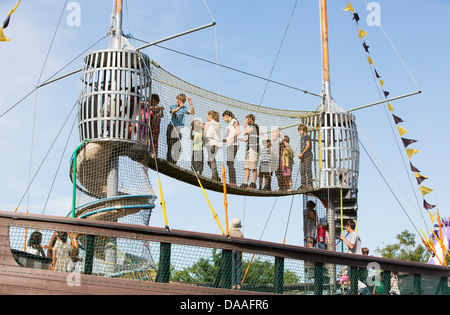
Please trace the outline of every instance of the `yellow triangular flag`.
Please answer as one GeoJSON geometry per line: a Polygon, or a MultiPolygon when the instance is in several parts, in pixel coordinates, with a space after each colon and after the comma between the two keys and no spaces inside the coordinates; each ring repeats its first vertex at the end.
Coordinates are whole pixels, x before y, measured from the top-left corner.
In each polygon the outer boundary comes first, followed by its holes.
{"type": "Polygon", "coordinates": [[[414,154],[416,154],[420,152],[420,151],[416,149],[406,149],[406,151],[409,157],[410,160],[411,158],[414,154]]]}
{"type": "Polygon", "coordinates": [[[21,1],[22,0],[19,0],[15,6],[7,15],[10,15],[15,12],[19,5],[21,1]]]}
{"type": "Polygon", "coordinates": [[[414,173],[416,177],[416,178],[423,177],[424,179],[428,179],[428,177],[422,175],[416,172],[414,172],[414,173]]]}
{"type": "MultiPolygon", "coordinates": [[[[0,30],[0,41],[10,41],[11,39],[6,38],[3,32],[4,28],[3,26],[0,30]]],[[[11,14],[15,12],[17,9],[21,1],[22,0],[19,0],[16,4],[14,8],[8,13],[7,12],[8,17],[12,15],[11,14]]]]}
{"type": "Polygon", "coordinates": [[[0,41],[9,41],[11,40],[5,37],[3,32],[3,28],[1,29],[0,30],[0,41]]]}
{"type": "Polygon", "coordinates": [[[400,136],[402,136],[408,132],[407,130],[400,126],[397,126],[398,130],[400,134],[400,136]]]}
{"type": "Polygon", "coordinates": [[[420,189],[423,197],[427,194],[431,192],[432,191],[434,190],[432,189],[428,188],[424,186],[419,186],[420,189]]]}
{"type": "Polygon", "coordinates": [[[430,218],[432,222],[434,222],[436,218],[435,215],[431,214],[431,212],[429,212],[430,218]]]}
{"type": "Polygon", "coordinates": [[[372,59],[369,55],[368,59],[369,63],[373,65],[374,67],[374,64],[372,59]]]}
{"type": "Polygon", "coordinates": [[[368,35],[368,33],[358,28],[359,34],[359,36],[362,40],[363,37],[368,35]]]}
{"type": "Polygon", "coordinates": [[[383,87],[384,83],[384,81],[380,79],[379,82],[381,87],[383,87]]]}
{"type": "Polygon", "coordinates": [[[344,10],[345,11],[351,11],[353,14],[354,10],[352,6],[350,2],[344,10]]]}
{"type": "Polygon", "coordinates": [[[394,110],[394,107],[391,106],[389,102],[388,104],[388,107],[391,112],[395,111],[394,110]]]}

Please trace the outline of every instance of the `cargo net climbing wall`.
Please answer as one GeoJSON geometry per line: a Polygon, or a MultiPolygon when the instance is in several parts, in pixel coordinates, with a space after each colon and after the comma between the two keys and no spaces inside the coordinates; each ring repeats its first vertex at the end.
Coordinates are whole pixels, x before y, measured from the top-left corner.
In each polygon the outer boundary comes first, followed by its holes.
{"type": "MultiPolygon", "coordinates": [[[[76,164],[76,207],[73,215],[78,218],[116,222],[144,226],[148,225],[154,204],[155,196],[149,179],[148,170],[141,162],[148,153],[146,146],[135,142],[123,140],[92,140],[84,143],[72,163],[72,173],[76,164]]],[[[83,260],[92,262],[93,269],[88,272],[84,270],[79,270],[88,273],[103,274],[108,277],[115,277],[131,279],[146,280],[154,276],[155,265],[147,241],[135,239],[114,238],[109,236],[76,234],[70,236],[79,248],[79,253],[83,260]]]]}
{"type": "Polygon", "coordinates": [[[153,124],[149,151],[152,153],[149,163],[154,169],[183,181],[198,185],[197,178],[201,179],[205,188],[217,191],[223,191],[222,172],[222,162],[226,169],[225,179],[228,192],[234,194],[267,196],[280,194],[301,193],[306,188],[311,190],[320,186],[321,137],[320,130],[322,115],[314,112],[282,110],[253,105],[219,95],[190,84],[172,75],[153,61],[150,70],[152,82],[151,97],[154,104],[152,115],[153,124]],[[300,149],[300,134],[297,127],[301,124],[305,124],[311,137],[312,152],[310,172],[301,180],[299,153],[300,149]],[[247,138],[244,134],[245,123],[247,119],[253,120],[254,125],[247,124],[247,129],[255,129],[247,138]],[[236,138],[231,139],[236,127],[235,121],[239,124],[240,133],[236,138]],[[289,147],[284,152],[286,138],[289,142],[289,147]],[[185,104],[183,109],[176,105],[180,102],[185,104]],[[249,169],[247,177],[244,170],[249,169]]]}
{"type": "MultiPolygon", "coordinates": [[[[154,205],[155,196],[149,179],[148,168],[141,164],[142,159],[148,154],[146,146],[128,141],[113,141],[94,140],[84,143],[78,152],[76,163],[76,200],[75,217],[98,220],[120,222],[134,224],[147,225],[154,205]]],[[[72,174],[74,162],[72,159],[72,174]]]]}

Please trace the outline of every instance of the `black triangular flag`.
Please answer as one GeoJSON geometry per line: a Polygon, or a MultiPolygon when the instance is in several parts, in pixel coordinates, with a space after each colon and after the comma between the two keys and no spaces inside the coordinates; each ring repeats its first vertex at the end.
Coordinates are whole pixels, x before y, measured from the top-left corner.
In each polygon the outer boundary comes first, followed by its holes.
{"type": "Polygon", "coordinates": [[[356,13],[354,13],[353,18],[356,22],[358,25],[358,23],[360,19],[359,15],[356,13]]]}
{"type": "Polygon", "coordinates": [[[421,185],[424,180],[427,179],[427,178],[421,175],[418,177],[416,177],[418,184],[419,185],[421,185]]]}
{"type": "Polygon", "coordinates": [[[424,208],[428,210],[432,209],[436,207],[435,205],[432,205],[425,201],[425,200],[424,198],[424,202],[423,205],[424,203],[424,208]]]}
{"type": "Polygon", "coordinates": [[[386,91],[383,90],[383,92],[386,98],[388,97],[390,93],[386,91]]]}
{"type": "Polygon", "coordinates": [[[420,172],[417,168],[413,166],[411,162],[410,161],[410,166],[412,171],[415,172],[420,173],[420,172]]]}
{"type": "Polygon", "coordinates": [[[417,142],[417,140],[409,139],[401,138],[404,146],[405,148],[412,144],[413,143],[417,142]]]}
{"type": "Polygon", "coordinates": [[[398,124],[405,121],[402,120],[402,119],[397,116],[393,114],[393,117],[396,124],[398,124]]]}
{"type": "MultiPolygon", "coordinates": [[[[363,41],[363,46],[367,53],[369,53],[369,47],[371,46],[369,46],[364,42],[363,41]]],[[[378,74],[377,77],[379,78],[378,74]]]]}
{"type": "Polygon", "coordinates": [[[8,16],[5,20],[3,24],[3,29],[6,29],[8,27],[10,20],[10,15],[8,15],[8,16]]]}
{"type": "Polygon", "coordinates": [[[375,68],[375,73],[377,78],[380,78],[380,76],[376,70],[375,68]]]}

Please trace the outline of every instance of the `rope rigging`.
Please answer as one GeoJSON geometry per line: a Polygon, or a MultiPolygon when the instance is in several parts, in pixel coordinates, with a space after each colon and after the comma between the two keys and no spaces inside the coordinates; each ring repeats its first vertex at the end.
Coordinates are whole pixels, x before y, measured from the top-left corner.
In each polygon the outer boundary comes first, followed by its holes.
{"type": "MultiPolygon", "coordinates": [[[[84,56],[84,54],[95,46],[101,41],[109,35],[105,35],[85,50],[79,54],[68,63],[56,72],[46,80],[42,83],[37,86],[32,90],[24,96],[17,102],[10,107],[0,115],[0,119],[2,118],[13,109],[20,104],[26,99],[39,89],[46,85],[50,83],[51,79],[53,78],[59,73],[79,58],[83,56],[84,56]]],[[[81,70],[78,70],[75,72],[70,73],[70,75],[74,74],[80,71],[81,70]]],[[[63,78],[67,76],[63,76],[62,78],[63,78]]]]}
{"type": "MultiPolygon", "coordinates": [[[[392,113],[394,109],[387,100],[387,106],[392,115],[389,115],[386,106],[384,106],[384,111],[389,123],[390,128],[395,140],[400,155],[404,170],[406,174],[417,203],[417,207],[412,208],[416,208],[426,227],[428,226],[423,214],[417,193],[417,192],[414,188],[404,156],[401,149],[400,140],[397,133],[393,131],[397,129],[403,143],[403,146],[410,160],[411,160],[411,156],[420,151],[413,149],[406,149],[410,144],[418,141],[403,138],[403,134],[407,133],[407,130],[399,126],[394,128],[393,123],[389,116],[394,119],[396,125],[404,121],[392,113]]],[[[384,90],[384,82],[376,68],[369,51],[369,47],[366,43],[364,39],[367,33],[359,28],[359,17],[358,13],[355,13],[353,8],[349,1],[346,1],[347,7],[343,10],[350,11],[353,15],[353,19],[355,28],[358,34],[370,69],[376,86],[381,99],[386,98],[390,93],[384,90]]],[[[401,63],[416,87],[420,91],[420,87],[390,38],[384,29],[381,24],[379,26],[387,40],[395,52],[401,63]]],[[[423,197],[433,189],[422,186],[420,186],[423,180],[428,178],[420,175],[418,170],[412,165],[411,161],[409,161],[410,167],[414,173],[423,197]],[[418,180],[420,176],[422,180],[418,180]]],[[[421,236],[409,215],[401,204],[391,188],[383,176],[383,179],[388,186],[397,201],[413,226],[418,236],[421,237],[421,236]]],[[[423,199],[423,206],[429,213],[433,222],[434,220],[430,210],[436,206],[427,203],[425,199],[423,199]]],[[[424,104],[423,95],[421,95],[422,108],[424,109],[424,104]]],[[[403,190],[402,186],[397,183],[402,191],[403,190]]],[[[367,7],[368,5],[367,0],[364,0],[367,7]]],[[[425,118],[425,110],[423,110],[424,114],[424,120],[425,118]]],[[[429,138],[427,138],[428,144],[429,146],[429,138]]],[[[369,156],[372,162],[373,164],[373,159],[369,156]]],[[[377,169],[381,176],[381,173],[377,167],[377,169]]],[[[408,199],[409,199],[408,195],[404,192],[408,199]]]]}
{"type": "MultiPolygon", "coordinates": [[[[322,96],[318,94],[314,93],[283,83],[276,81],[244,71],[236,68],[211,61],[206,59],[202,58],[189,54],[173,49],[156,44],[152,46],[162,49],[175,53],[194,59],[207,63],[218,66],[231,71],[237,72],[241,74],[256,78],[261,80],[288,88],[294,90],[299,91],[305,94],[322,98],[322,96]]],[[[138,41],[149,44],[149,42],[139,39],[129,35],[129,38],[138,41]]]]}

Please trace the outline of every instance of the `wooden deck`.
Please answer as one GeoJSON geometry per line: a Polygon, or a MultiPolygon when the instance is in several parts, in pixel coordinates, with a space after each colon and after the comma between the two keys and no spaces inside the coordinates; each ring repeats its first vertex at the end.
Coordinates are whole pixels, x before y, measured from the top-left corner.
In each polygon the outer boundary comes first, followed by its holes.
{"type": "MultiPolygon", "coordinates": [[[[93,235],[104,234],[106,226],[102,222],[78,219],[71,219],[55,217],[26,215],[0,212],[0,294],[7,295],[241,295],[250,293],[242,291],[189,285],[111,278],[101,276],[69,273],[21,267],[16,260],[9,245],[9,226],[18,226],[33,228],[59,230],[68,230],[93,235]],[[98,227],[96,223],[101,223],[98,227]]],[[[108,234],[122,237],[126,235],[136,237],[136,233],[131,232],[127,233],[122,229],[126,226],[113,224],[120,229],[108,234]]],[[[156,229],[156,233],[164,231],[156,229]]]]}
{"type": "MultiPolygon", "coordinates": [[[[247,290],[234,290],[222,287],[213,287],[200,284],[185,284],[160,281],[142,281],[107,277],[103,275],[67,273],[48,270],[44,267],[20,266],[11,246],[11,228],[49,230],[96,236],[104,236],[149,241],[160,244],[187,246],[193,248],[214,248],[226,251],[238,250],[243,252],[271,257],[284,266],[284,260],[299,262],[307,261],[316,263],[316,269],[324,264],[347,265],[357,268],[367,268],[369,263],[377,263],[386,274],[394,271],[414,275],[417,293],[421,293],[420,278],[431,277],[440,281],[438,292],[448,292],[447,280],[450,276],[450,270],[445,267],[368,256],[354,255],[248,239],[234,239],[219,235],[182,231],[166,231],[162,228],[157,228],[99,221],[7,212],[0,212],[0,294],[27,294],[34,295],[39,294],[104,295],[239,295],[280,293],[287,292],[287,286],[282,283],[273,283],[272,291],[258,292],[247,290]]],[[[322,294],[324,285],[319,278],[314,285],[314,294],[322,294]]],[[[283,269],[274,268],[276,273],[280,273],[282,278],[283,269]]]]}

